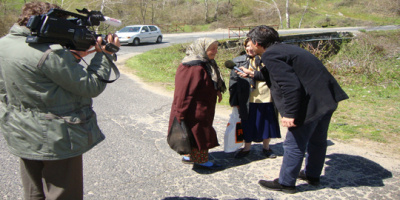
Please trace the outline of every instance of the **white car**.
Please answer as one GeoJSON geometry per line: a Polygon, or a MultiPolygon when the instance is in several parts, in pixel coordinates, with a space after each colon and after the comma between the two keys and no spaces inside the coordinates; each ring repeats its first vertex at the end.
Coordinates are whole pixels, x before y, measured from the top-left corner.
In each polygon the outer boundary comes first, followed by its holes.
{"type": "Polygon", "coordinates": [[[162,41],[163,36],[160,29],[157,26],[153,25],[129,25],[116,32],[116,33],[119,38],[121,44],[139,45],[140,43],[149,42],[161,43],[162,41]]]}

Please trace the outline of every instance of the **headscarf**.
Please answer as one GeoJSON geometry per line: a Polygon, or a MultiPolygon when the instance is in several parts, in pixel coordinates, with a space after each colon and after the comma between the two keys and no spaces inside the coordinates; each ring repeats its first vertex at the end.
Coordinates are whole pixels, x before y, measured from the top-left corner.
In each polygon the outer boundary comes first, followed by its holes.
{"type": "Polygon", "coordinates": [[[217,40],[210,38],[199,38],[186,48],[186,56],[182,59],[182,64],[191,66],[200,62],[205,64],[207,73],[211,76],[212,81],[214,82],[214,86],[216,90],[220,90],[221,92],[222,93],[226,91],[226,87],[220,71],[218,66],[215,60],[213,59],[209,59],[206,52],[209,47],[214,43],[218,42],[217,40]]]}

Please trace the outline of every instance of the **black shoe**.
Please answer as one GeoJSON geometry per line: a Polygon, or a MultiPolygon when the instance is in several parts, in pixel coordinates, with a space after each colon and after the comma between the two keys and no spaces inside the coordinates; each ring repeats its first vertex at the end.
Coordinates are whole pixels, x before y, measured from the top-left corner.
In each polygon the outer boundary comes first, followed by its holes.
{"type": "Polygon", "coordinates": [[[320,178],[318,178],[310,177],[305,174],[304,170],[302,170],[299,172],[298,179],[300,179],[306,181],[307,183],[314,186],[318,186],[320,183],[320,178]]]}
{"type": "Polygon", "coordinates": [[[296,193],[296,187],[294,186],[288,186],[282,185],[279,183],[279,179],[274,179],[276,180],[270,181],[261,180],[260,179],[259,184],[266,189],[271,190],[277,191],[281,191],[285,193],[293,194],[296,193]]]}
{"type": "Polygon", "coordinates": [[[196,163],[194,163],[193,168],[196,169],[201,169],[216,170],[221,170],[225,168],[221,165],[214,163],[212,163],[214,164],[210,166],[206,166],[196,163]]]}
{"type": "Polygon", "coordinates": [[[194,162],[190,159],[188,160],[183,157],[182,159],[182,163],[187,164],[193,164],[194,162]]]}
{"type": "Polygon", "coordinates": [[[276,158],[277,156],[272,150],[270,147],[268,150],[267,150],[263,148],[263,154],[268,158],[276,158]]]}
{"type": "Polygon", "coordinates": [[[239,159],[247,156],[250,152],[250,150],[246,151],[243,150],[245,149],[241,149],[234,157],[234,158],[239,159]]]}

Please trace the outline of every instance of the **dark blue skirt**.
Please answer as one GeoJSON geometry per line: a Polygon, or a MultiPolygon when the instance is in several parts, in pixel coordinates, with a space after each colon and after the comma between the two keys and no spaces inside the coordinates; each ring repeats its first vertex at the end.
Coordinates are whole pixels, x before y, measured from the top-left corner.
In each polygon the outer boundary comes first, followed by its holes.
{"type": "Polygon", "coordinates": [[[245,142],[249,143],[250,142],[261,142],[265,139],[272,138],[281,138],[280,129],[277,117],[273,103],[249,103],[249,116],[247,120],[241,120],[244,137],[245,142]]]}

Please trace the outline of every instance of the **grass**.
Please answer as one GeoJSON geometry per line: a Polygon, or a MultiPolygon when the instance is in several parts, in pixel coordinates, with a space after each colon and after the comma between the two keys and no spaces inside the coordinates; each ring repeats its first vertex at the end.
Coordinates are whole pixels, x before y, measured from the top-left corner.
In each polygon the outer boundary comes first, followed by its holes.
{"type": "MultiPolygon", "coordinates": [[[[341,102],[331,121],[330,132],[330,138],[346,141],[357,139],[366,140],[388,148],[392,151],[399,151],[400,147],[397,145],[400,141],[398,134],[400,130],[400,41],[400,30],[394,31],[363,32],[358,34],[357,38],[347,43],[342,44],[341,49],[337,55],[324,59],[324,63],[349,95],[350,99],[341,102]]],[[[179,44],[166,48],[149,51],[130,59],[127,65],[136,71],[137,75],[149,82],[160,84],[172,92],[174,85],[174,76],[177,67],[185,55],[185,49],[188,44],[179,44]]],[[[224,67],[224,61],[234,58],[241,52],[243,47],[219,50],[216,60],[221,69],[226,85],[229,81],[229,70],[224,67]]],[[[229,106],[229,91],[223,95],[223,105],[229,106]]]]}
{"type": "MultiPolygon", "coordinates": [[[[302,27],[311,27],[332,26],[336,27],[347,26],[358,26],[377,25],[398,24],[400,23],[400,19],[398,15],[398,4],[390,0],[373,1],[355,0],[332,0],[328,1],[324,0],[316,0],[312,1],[309,1],[309,7],[302,23],[302,27]]],[[[307,0],[299,0],[293,4],[291,8],[293,12],[291,17],[292,21],[291,23],[292,27],[297,27],[305,6],[307,0]]]]}
{"type": "Polygon", "coordinates": [[[350,98],[347,100],[340,103],[338,109],[335,113],[331,123],[330,133],[330,137],[343,140],[346,140],[354,138],[362,139],[364,138],[375,142],[386,143],[400,142],[397,135],[400,131],[400,124],[398,123],[400,118],[400,87],[391,87],[369,86],[345,86],[344,88],[350,98]]]}

